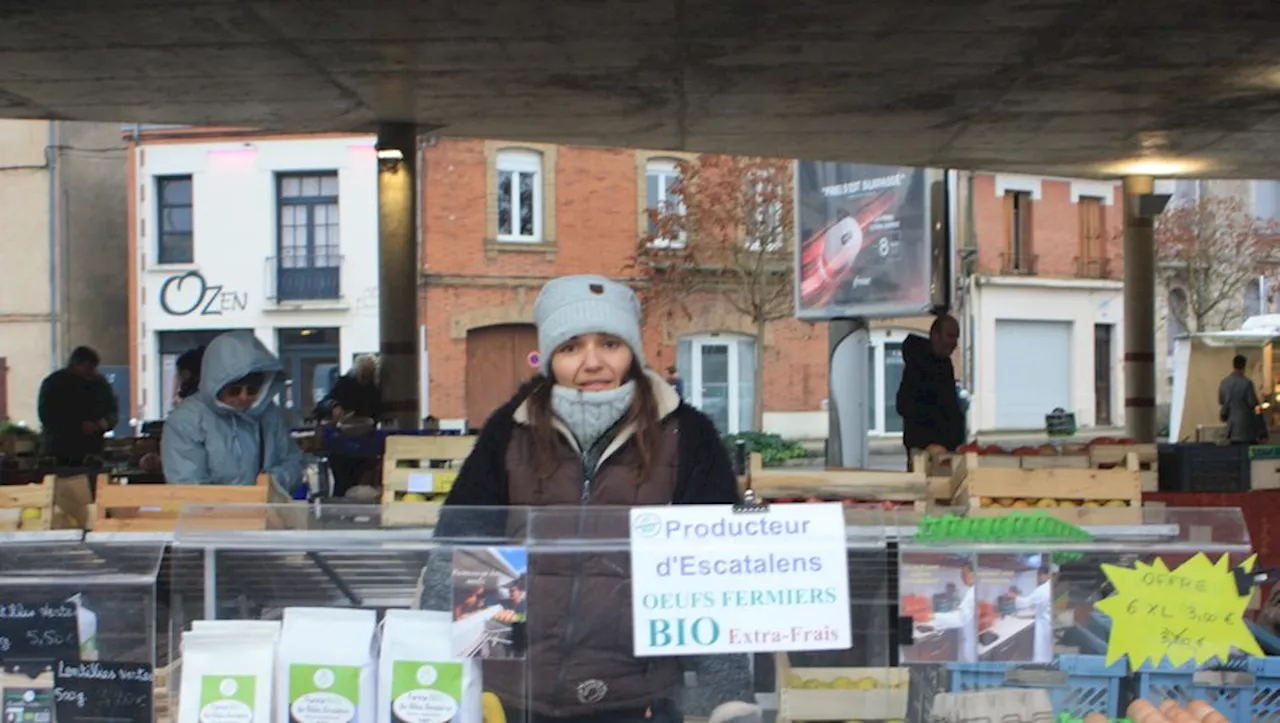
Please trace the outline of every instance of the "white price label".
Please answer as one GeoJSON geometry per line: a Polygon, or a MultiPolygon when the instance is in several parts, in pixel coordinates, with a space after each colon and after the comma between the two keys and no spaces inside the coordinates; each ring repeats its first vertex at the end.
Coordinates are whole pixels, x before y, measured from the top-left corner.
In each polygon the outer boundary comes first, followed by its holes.
{"type": "Polygon", "coordinates": [[[421,472],[417,472],[408,474],[407,487],[407,491],[411,493],[432,493],[435,491],[434,478],[434,474],[421,472]]]}

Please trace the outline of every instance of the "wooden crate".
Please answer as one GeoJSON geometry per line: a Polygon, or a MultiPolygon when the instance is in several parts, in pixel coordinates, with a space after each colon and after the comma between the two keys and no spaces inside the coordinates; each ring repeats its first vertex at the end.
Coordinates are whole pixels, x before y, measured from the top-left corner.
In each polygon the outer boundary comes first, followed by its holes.
{"type": "MultiPolygon", "coordinates": [[[[982,454],[967,452],[980,458],[983,467],[992,468],[1023,469],[1090,469],[1090,462],[1087,454],[1055,454],[1023,455],[1001,454],[982,454]]],[[[952,455],[952,457],[960,457],[965,455],[952,455]]],[[[954,460],[951,467],[954,471],[954,460]]]]}
{"type": "Polygon", "coordinates": [[[1136,453],[1126,455],[1124,468],[1110,469],[1085,469],[1063,468],[1031,469],[986,466],[987,457],[967,452],[955,465],[954,475],[958,481],[955,505],[968,508],[968,514],[979,516],[1000,515],[1014,509],[1037,509],[1074,524],[1138,524],[1142,523],[1141,484],[1136,453]],[[1124,502],[1122,506],[1093,506],[1108,503],[1124,502]]]}
{"type": "Polygon", "coordinates": [[[800,498],[840,499],[873,502],[907,502],[926,501],[929,497],[929,482],[923,472],[901,472],[878,470],[846,469],[832,469],[820,470],[797,468],[763,468],[762,459],[758,453],[752,453],[749,458],[751,488],[760,499],[800,498]]]}
{"type": "Polygon", "coordinates": [[[89,506],[92,502],[88,477],[84,475],[65,477],[46,475],[41,482],[34,484],[0,486],[0,530],[8,531],[23,530],[84,529],[90,521],[89,506]]]}
{"type": "Polygon", "coordinates": [[[391,435],[387,437],[383,460],[382,525],[387,526],[434,526],[439,516],[439,504],[448,493],[461,466],[474,447],[476,436],[427,436],[391,435]],[[423,499],[406,499],[406,495],[418,495],[423,499]]]}
{"type": "Polygon", "coordinates": [[[1158,446],[1153,443],[1137,443],[1121,445],[1096,445],[1089,448],[1090,467],[1103,468],[1125,465],[1128,453],[1137,454],[1139,467],[1142,492],[1155,492],[1159,490],[1158,479],[1158,446]]]}
{"type": "Polygon", "coordinates": [[[789,723],[803,721],[847,721],[856,718],[860,720],[905,720],[907,713],[909,672],[907,668],[793,668],[786,653],[779,653],[775,656],[778,685],[778,723],[789,723]],[[804,686],[805,681],[824,685],[804,686]],[[829,687],[833,682],[844,687],[829,687]]]}
{"type": "MultiPolygon", "coordinates": [[[[98,481],[93,526],[94,531],[175,531],[183,506],[251,506],[288,501],[274,489],[267,474],[260,474],[254,486],[210,485],[122,485],[101,477],[98,481]]],[[[266,509],[249,507],[244,509],[212,510],[201,514],[198,525],[203,530],[266,529],[269,514],[266,509]]]]}
{"type": "Polygon", "coordinates": [[[172,723],[172,711],[176,709],[177,698],[170,699],[170,682],[179,668],[177,663],[157,668],[154,673],[154,713],[155,723],[172,723]]]}
{"type": "MultiPolygon", "coordinates": [[[[958,491],[959,480],[954,473],[956,460],[964,456],[951,453],[932,453],[919,450],[914,453],[912,470],[924,470],[929,483],[929,498],[937,504],[950,504],[958,491]]],[[[1089,469],[1089,458],[1083,453],[1039,455],[980,454],[969,452],[980,456],[982,467],[1012,469],[1089,469]]]]}

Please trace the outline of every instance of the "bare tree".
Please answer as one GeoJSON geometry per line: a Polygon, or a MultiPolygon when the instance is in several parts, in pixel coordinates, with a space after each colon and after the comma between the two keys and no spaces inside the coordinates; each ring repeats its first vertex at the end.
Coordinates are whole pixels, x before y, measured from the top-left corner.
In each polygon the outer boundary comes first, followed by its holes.
{"type": "Polygon", "coordinates": [[[791,161],[757,157],[702,155],[695,161],[680,162],[664,206],[650,210],[649,231],[641,236],[632,266],[646,280],[642,293],[647,312],[658,308],[692,317],[689,301],[709,295],[722,299],[752,324],[755,334],[755,393],[752,413],[756,430],[762,427],[766,324],[790,317],[793,313],[792,260],[794,211],[791,161]]]}
{"type": "Polygon", "coordinates": [[[1221,330],[1238,323],[1242,310],[1242,301],[1246,287],[1276,269],[1276,240],[1280,230],[1274,222],[1256,219],[1240,200],[1231,196],[1205,196],[1171,207],[1155,220],[1158,278],[1171,293],[1179,290],[1178,303],[1171,303],[1169,313],[1177,317],[1183,328],[1197,332],[1221,330]]]}

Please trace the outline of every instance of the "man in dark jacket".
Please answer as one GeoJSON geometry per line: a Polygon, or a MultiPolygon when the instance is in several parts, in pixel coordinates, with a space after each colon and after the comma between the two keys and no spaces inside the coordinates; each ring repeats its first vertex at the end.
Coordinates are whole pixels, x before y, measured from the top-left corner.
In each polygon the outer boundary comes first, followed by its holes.
{"type": "Polygon", "coordinates": [[[965,420],[960,405],[951,358],[959,339],[959,326],[954,317],[945,314],[937,317],[931,327],[928,339],[917,335],[907,336],[902,348],[905,367],[896,399],[896,407],[903,420],[903,442],[907,452],[909,466],[912,450],[921,450],[936,444],[952,452],[964,442],[965,420]]]}
{"type": "Polygon", "coordinates": [[[1225,424],[1228,443],[1238,445],[1251,445],[1256,443],[1265,431],[1265,426],[1261,424],[1258,415],[1259,400],[1253,383],[1245,373],[1247,358],[1242,355],[1235,355],[1233,359],[1233,371],[1221,381],[1219,389],[1220,419],[1225,424]]]}
{"type": "Polygon", "coordinates": [[[104,446],[103,435],[117,425],[118,408],[114,392],[108,381],[98,373],[100,358],[93,349],[81,346],[73,350],[67,366],[49,375],[42,383],[38,397],[38,411],[41,422],[46,454],[54,457],[58,466],[80,466],[87,455],[101,455],[104,446]]]}
{"type": "Polygon", "coordinates": [[[321,405],[322,409],[327,408],[327,416],[334,421],[339,421],[348,415],[356,417],[368,418],[379,421],[384,413],[384,406],[380,387],[378,383],[378,362],[374,356],[362,356],[350,373],[339,378],[321,405]]]}

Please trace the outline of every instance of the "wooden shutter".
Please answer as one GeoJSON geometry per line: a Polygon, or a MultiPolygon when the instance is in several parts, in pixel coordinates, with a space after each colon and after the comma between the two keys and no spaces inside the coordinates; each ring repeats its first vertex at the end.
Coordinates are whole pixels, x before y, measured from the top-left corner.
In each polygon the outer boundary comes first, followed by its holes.
{"type": "Polygon", "coordinates": [[[1104,238],[1103,210],[1101,199],[1088,197],[1081,197],[1078,202],[1079,210],[1080,245],[1080,258],[1084,261],[1098,260],[1104,256],[1104,238]]]}

